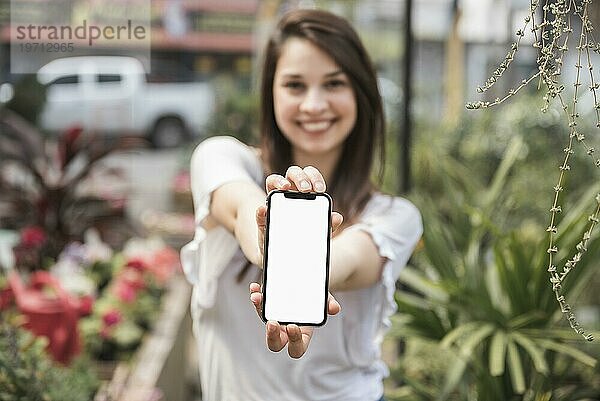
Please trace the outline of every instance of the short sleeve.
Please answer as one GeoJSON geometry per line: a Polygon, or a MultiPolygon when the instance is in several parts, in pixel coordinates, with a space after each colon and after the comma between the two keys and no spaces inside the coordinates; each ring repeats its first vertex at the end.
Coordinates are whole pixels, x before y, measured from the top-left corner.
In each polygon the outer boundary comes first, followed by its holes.
{"type": "Polygon", "coordinates": [[[383,334],[391,327],[390,316],[398,309],[394,298],[395,284],[402,269],[406,264],[423,233],[422,219],[419,210],[409,201],[402,198],[378,195],[376,199],[370,202],[359,222],[348,228],[362,230],[369,234],[377,247],[381,256],[387,259],[383,268],[381,280],[379,286],[383,293],[384,300],[378,309],[380,316],[375,323],[377,341],[381,341],[383,334]]]}
{"type": "Polygon", "coordinates": [[[194,151],[191,160],[190,172],[191,178],[191,187],[194,203],[196,225],[200,223],[209,214],[210,198],[213,191],[224,184],[235,181],[245,181],[260,182],[262,173],[260,163],[256,154],[251,148],[232,137],[213,137],[207,139],[198,145],[194,151]]]}
{"type": "Polygon", "coordinates": [[[387,259],[385,270],[389,270],[394,282],[398,277],[400,271],[406,264],[423,232],[421,216],[418,210],[412,203],[405,199],[380,196],[365,212],[363,216],[357,224],[353,225],[348,229],[361,229],[370,235],[378,249],[381,256],[387,259]]]}
{"type": "Polygon", "coordinates": [[[201,222],[209,215],[211,196],[213,191],[226,183],[237,181],[246,181],[258,183],[262,182],[262,171],[260,161],[253,149],[232,137],[212,137],[199,144],[194,151],[191,160],[190,171],[191,185],[195,214],[195,232],[194,239],[181,248],[181,258],[182,266],[188,280],[200,289],[194,293],[199,295],[196,300],[200,307],[207,308],[213,306],[216,293],[216,281],[239,247],[234,237],[224,227],[218,226],[206,232],[201,222]]]}

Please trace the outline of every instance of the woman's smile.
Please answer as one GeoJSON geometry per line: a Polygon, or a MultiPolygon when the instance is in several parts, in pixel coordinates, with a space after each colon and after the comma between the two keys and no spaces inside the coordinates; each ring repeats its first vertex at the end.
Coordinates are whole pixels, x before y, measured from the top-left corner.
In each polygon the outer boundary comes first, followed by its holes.
{"type": "Polygon", "coordinates": [[[323,119],[325,120],[302,121],[298,121],[298,124],[303,130],[312,134],[317,134],[326,132],[331,126],[335,123],[336,119],[323,119]]]}

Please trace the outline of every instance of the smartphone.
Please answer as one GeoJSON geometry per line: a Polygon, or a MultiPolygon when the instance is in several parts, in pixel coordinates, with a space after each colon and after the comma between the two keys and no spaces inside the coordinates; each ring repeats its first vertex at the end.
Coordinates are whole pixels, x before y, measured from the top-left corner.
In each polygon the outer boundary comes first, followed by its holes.
{"type": "Polygon", "coordinates": [[[294,324],[306,326],[320,326],[325,324],[327,317],[331,216],[332,202],[330,196],[324,193],[306,193],[277,190],[271,192],[267,198],[267,214],[263,268],[263,304],[262,317],[263,321],[274,320],[282,324],[294,324]]]}

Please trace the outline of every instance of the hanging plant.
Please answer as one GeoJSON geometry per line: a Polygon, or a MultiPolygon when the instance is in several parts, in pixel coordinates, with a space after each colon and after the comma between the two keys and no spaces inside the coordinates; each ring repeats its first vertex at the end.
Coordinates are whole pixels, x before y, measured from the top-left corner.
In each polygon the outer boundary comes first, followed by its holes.
{"type": "Polygon", "coordinates": [[[550,222],[547,228],[549,244],[547,249],[548,259],[547,269],[550,274],[550,282],[561,310],[574,330],[588,341],[593,341],[592,335],[585,332],[562,293],[562,284],[570,272],[574,269],[586,251],[593,231],[600,219],[600,194],[596,194],[595,199],[596,207],[590,212],[588,225],[574,249],[567,250],[570,256],[561,267],[558,262],[559,245],[557,241],[559,215],[564,211],[561,202],[566,176],[571,169],[570,161],[578,145],[587,153],[596,167],[600,167],[600,158],[596,157],[595,149],[586,142],[586,136],[579,127],[581,117],[578,103],[584,91],[589,90],[593,96],[596,127],[600,129],[600,80],[595,78],[592,57],[593,53],[600,53],[600,44],[594,38],[592,24],[589,17],[592,0],[530,0],[529,14],[525,18],[523,27],[516,32],[516,38],[504,59],[483,85],[477,88],[477,92],[485,93],[497,83],[514,60],[528,29],[534,36],[533,47],[538,49],[537,70],[502,96],[490,101],[467,102],[466,109],[484,109],[499,105],[533,82],[537,82],[539,88],[545,88],[544,103],[541,112],[547,112],[552,102],[558,102],[569,128],[569,137],[564,152],[563,162],[559,166],[558,178],[554,190],[552,205],[549,210],[550,222]],[[575,49],[576,62],[572,96],[566,93],[564,84],[561,80],[565,56],[573,46],[572,40],[576,40],[575,49]],[[581,22],[581,28],[577,38],[573,27],[575,19],[581,22]],[[586,89],[583,85],[582,81],[586,75],[589,81],[586,89]]]}

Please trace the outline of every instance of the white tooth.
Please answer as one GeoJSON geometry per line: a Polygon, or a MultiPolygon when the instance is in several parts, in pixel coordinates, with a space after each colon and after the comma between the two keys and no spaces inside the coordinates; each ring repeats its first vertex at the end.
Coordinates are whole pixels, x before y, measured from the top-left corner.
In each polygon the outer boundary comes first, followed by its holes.
{"type": "Polygon", "coordinates": [[[324,122],[308,123],[303,123],[303,128],[308,131],[319,131],[327,129],[329,127],[330,123],[329,121],[322,121],[324,122]]]}

